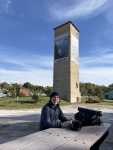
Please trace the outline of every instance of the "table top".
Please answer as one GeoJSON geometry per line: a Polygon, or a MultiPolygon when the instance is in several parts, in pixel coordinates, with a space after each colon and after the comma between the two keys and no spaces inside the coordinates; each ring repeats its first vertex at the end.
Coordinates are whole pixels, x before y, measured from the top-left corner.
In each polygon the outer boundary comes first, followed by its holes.
{"type": "Polygon", "coordinates": [[[82,127],[80,131],[72,131],[68,129],[56,128],[52,128],[38,132],[22,137],[17,139],[13,141],[7,142],[3,144],[0,145],[0,150],[87,150],[95,143],[109,130],[110,124],[106,124],[108,123],[97,126],[92,126],[82,127]]]}

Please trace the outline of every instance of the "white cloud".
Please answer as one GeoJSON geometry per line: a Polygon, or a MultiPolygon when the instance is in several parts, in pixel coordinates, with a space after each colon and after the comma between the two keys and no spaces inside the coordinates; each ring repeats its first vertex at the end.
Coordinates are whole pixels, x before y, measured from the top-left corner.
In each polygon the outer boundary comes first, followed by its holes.
{"type": "Polygon", "coordinates": [[[113,53],[109,54],[107,54],[95,56],[85,57],[81,59],[81,63],[83,66],[86,65],[90,66],[99,65],[99,66],[104,65],[113,65],[113,53]]]}
{"type": "Polygon", "coordinates": [[[81,68],[80,71],[80,81],[83,82],[90,82],[102,85],[108,85],[112,83],[113,83],[113,66],[112,68],[110,67],[100,67],[96,66],[98,67],[86,68],[88,67],[84,68],[81,68]]]}
{"type": "Polygon", "coordinates": [[[99,1],[95,0],[83,0],[79,1],[79,3],[76,3],[76,0],[75,3],[71,4],[69,8],[69,5],[61,5],[61,3],[57,3],[57,2],[53,4],[50,8],[50,13],[56,20],[56,18],[59,19],[64,19],[75,18],[75,19],[79,17],[83,17],[93,15],[91,14],[95,15],[102,12],[103,11],[110,5],[108,1],[109,0],[97,0],[99,1]]]}
{"type": "Polygon", "coordinates": [[[29,56],[29,55],[26,56],[22,54],[18,55],[13,55],[9,53],[5,54],[4,55],[2,51],[2,54],[0,56],[0,63],[3,63],[4,65],[1,69],[0,67],[0,82],[4,82],[5,81],[10,83],[13,82],[23,83],[26,82],[30,82],[36,85],[52,85],[53,79],[52,69],[53,67],[53,61],[51,56],[49,56],[37,55],[33,54],[29,56]],[[14,66],[18,65],[16,69],[13,70],[9,67],[9,69],[7,70],[5,69],[5,65],[7,66],[8,66],[11,64],[14,66]],[[19,69],[18,67],[19,65],[19,69]],[[20,69],[21,68],[23,69],[20,69]]]}
{"type": "Polygon", "coordinates": [[[38,69],[35,69],[27,71],[18,71],[10,70],[0,69],[0,82],[5,82],[3,81],[10,83],[15,83],[13,82],[22,83],[29,82],[35,85],[41,85],[45,86],[46,85],[50,85],[48,86],[52,85],[52,80],[53,82],[52,78],[53,74],[52,76],[52,70],[49,70],[37,68],[38,69]]]}
{"type": "MultiPolygon", "coordinates": [[[[35,54],[30,55],[30,56],[25,54],[15,55],[13,55],[9,53],[4,53],[3,51],[1,52],[0,53],[0,63],[11,63],[14,65],[20,65],[23,69],[24,70],[19,70],[18,68],[15,70],[10,69],[6,70],[4,66],[4,68],[0,68],[0,82],[6,81],[9,82],[14,82],[23,83],[28,81],[34,84],[43,85],[52,85],[53,81],[53,60],[52,56],[35,55],[35,54]]],[[[90,55],[90,56],[80,58],[80,81],[83,82],[92,82],[98,84],[102,84],[107,85],[113,83],[113,51],[112,49],[108,49],[98,48],[99,49],[95,49],[90,55]]]]}
{"type": "Polygon", "coordinates": [[[1,54],[0,57],[0,62],[3,63],[9,63],[13,65],[18,65],[23,68],[27,68],[28,70],[39,67],[39,66],[43,68],[51,69],[53,64],[52,63],[53,61],[51,56],[46,56],[35,54],[29,55],[28,54],[26,58],[26,56],[22,54],[18,55],[6,54],[1,54]]]}
{"type": "Polygon", "coordinates": [[[83,82],[91,82],[103,85],[108,85],[112,83],[113,83],[113,50],[107,49],[108,50],[99,49],[99,53],[92,54],[91,56],[86,57],[82,57],[80,62],[81,66],[80,71],[80,80],[83,82]]]}

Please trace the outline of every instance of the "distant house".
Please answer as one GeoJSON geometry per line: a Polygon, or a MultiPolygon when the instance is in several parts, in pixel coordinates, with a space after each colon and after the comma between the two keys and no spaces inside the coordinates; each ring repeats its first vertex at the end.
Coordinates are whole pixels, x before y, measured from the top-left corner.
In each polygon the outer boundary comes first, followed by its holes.
{"type": "Polygon", "coordinates": [[[105,99],[113,100],[113,91],[112,91],[105,93],[105,97],[104,95],[105,99]]]}
{"type": "Polygon", "coordinates": [[[19,96],[32,96],[32,91],[31,93],[30,89],[22,87],[19,92],[19,96]]]}
{"type": "Polygon", "coordinates": [[[4,94],[2,90],[0,90],[0,97],[6,97],[7,95],[8,94],[4,94]]]}

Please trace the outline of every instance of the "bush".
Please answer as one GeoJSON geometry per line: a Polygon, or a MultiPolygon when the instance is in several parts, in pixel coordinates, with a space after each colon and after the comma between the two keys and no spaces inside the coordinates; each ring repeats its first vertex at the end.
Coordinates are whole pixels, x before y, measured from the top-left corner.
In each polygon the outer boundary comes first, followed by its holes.
{"type": "Polygon", "coordinates": [[[95,96],[88,96],[85,102],[88,103],[99,103],[100,101],[99,97],[95,96]]]}
{"type": "Polygon", "coordinates": [[[39,96],[37,95],[33,95],[32,98],[35,103],[38,102],[39,98],[39,96]]]}
{"type": "Polygon", "coordinates": [[[47,86],[47,88],[46,86],[44,91],[47,96],[51,96],[50,95],[52,92],[53,91],[53,87],[51,87],[47,86]]]}

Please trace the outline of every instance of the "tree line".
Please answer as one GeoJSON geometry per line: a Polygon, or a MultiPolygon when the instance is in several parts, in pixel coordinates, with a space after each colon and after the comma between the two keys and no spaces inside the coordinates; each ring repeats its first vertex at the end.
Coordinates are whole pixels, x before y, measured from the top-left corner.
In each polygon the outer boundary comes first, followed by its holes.
{"type": "MultiPolygon", "coordinates": [[[[10,96],[15,97],[19,96],[19,92],[22,87],[29,89],[34,95],[46,94],[48,97],[53,90],[53,87],[51,86],[46,86],[34,85],[29,82],[27,82],[23,84],[14,83],[10,84],[6,82],[2,82],[4,83],[0,83],[0,89],[5,93],[3,94],[8,94],[8,92],[10,96]]],[[[101,98],[104,98],[104,94],[113,90],[113,84],[111,84],[107,86],[102,85],[98,85],[90,83],[80,83],[80,88],[81,96],[97,96],[101,98]]]]}
{"type": "Polygon", "coordinates": [[[51,86],[44,86],[46,87],[38,85],[34,85],[29,82],[27,82],[23,84],[14,83],[10,84],[6,82],[2,82],[4,83],[0,83],[0,89],[3,93],[8,95],[12,97],[16,97],[21,95],[19,95],[20,93],[20,89],[24,88],[29,89],[32,93],[32,95],[36,95],[47,94],[45,95],[49,96],[53,89],[51,86]]]}
{"type": "Polygon", "coordinates": [[[100,98],[104,98],[104,95],[108,92],[113,91],[113,84],[111,84],[107,86],[102,85],[98,85],[90,83],[80,83],[80,88],[81,96],[96,96],[100,98]]]}

